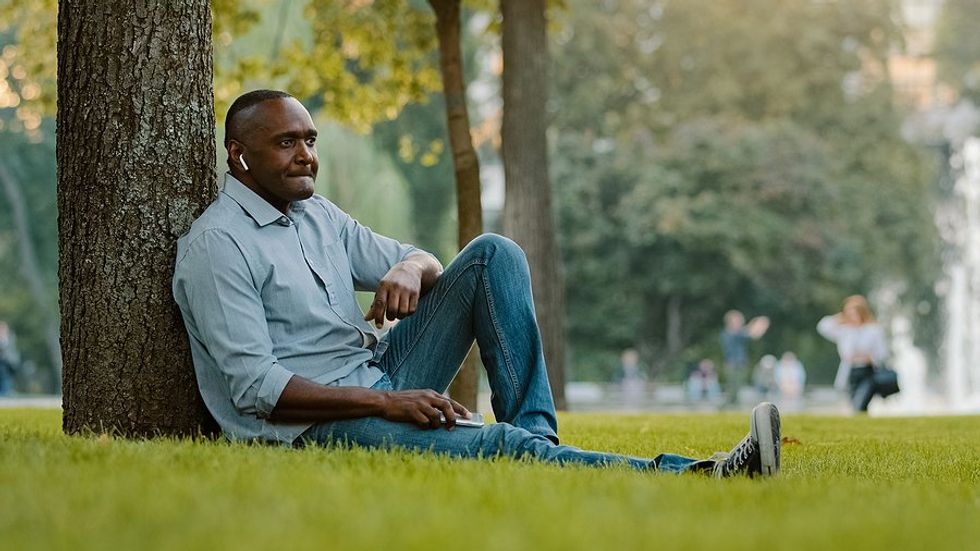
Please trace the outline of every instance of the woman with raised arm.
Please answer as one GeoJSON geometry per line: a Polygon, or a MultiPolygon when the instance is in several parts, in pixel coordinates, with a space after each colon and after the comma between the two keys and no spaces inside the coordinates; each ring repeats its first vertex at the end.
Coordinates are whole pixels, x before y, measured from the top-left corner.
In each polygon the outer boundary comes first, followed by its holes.
{"type": "Polygon", "coordinates": [[[836,344],[840,358],[840,365],[835,381],[835,387],[842,390],[849,387],[852,403],[857,412],[866,412],[869,404],[876,391],[874,377],[875,366],[883,366],[888,356],[888,349],[883,331],[876,321],[865,298],[860,295],[853,295],[844,300],[841,312],[831,316],[825,316],[818,322],[817,329],[820,334],[836,344]]]}

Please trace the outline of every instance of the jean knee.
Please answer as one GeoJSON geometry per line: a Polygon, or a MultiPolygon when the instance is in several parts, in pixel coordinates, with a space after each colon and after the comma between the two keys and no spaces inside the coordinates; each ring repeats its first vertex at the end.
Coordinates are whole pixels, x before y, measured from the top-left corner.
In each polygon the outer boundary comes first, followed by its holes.
{"type": "Polygon", "coordinates": [[[510,239],[501,235],[492,233],[484,233],[473,240],[467,247],[489,261],[494,259],[497,263],[515,266],[527,266],[527,261],[526,256],[523,250],[517,243],[510,239]]]}

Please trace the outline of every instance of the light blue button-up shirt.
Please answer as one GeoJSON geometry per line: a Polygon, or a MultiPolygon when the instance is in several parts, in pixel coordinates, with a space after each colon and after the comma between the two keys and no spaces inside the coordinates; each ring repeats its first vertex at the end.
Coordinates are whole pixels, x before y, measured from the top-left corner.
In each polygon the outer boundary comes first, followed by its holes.
{"type": "Polygon", "coordinates": [[[384,352],[373,326],[364,320],[354,290],[373,291],[390,268],[418,249],[376,234],[320,195],[292,203],[286,216],[233,177],[227,174],[223,191],[178,241],[173,290],[188,332],[198,384],[206,405],[227,436],[234,439],[291,442],[312,424],[274,423],[267,420],[287,383],[294,374],[324,385],[371,386],[381,378],[381,370],[367,362],[384,352]]]}

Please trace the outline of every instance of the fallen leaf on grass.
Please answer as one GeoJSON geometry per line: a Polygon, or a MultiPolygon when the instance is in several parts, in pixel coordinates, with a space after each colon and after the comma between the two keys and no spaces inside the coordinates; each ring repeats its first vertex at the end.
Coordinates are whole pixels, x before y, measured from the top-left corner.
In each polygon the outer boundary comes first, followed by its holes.
{"type": "Polygon", "coordinates": [[[794,437],[788,436],[783,436],[780,442],[784,445],[802,445],[802,442],[794,437]]]}

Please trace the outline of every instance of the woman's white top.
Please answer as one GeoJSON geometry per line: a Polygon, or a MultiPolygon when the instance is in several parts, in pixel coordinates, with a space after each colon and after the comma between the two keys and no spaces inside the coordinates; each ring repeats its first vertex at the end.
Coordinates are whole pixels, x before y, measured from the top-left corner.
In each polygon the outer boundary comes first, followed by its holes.
{"type": "Polygon", "coordinates": [[[888,350],[883,331],[879,325],[873,322],[860,325],[841,324],[835,316],[825,316],[818,323],[817,330],[821,335],[836,344],[841,361],[835,380],[834,386],[840,389],[847,388],[849,374],[852,367],[847,359],[857,354],[869,355],[875,364],[882,364],[888,357],[888,350]]]}

